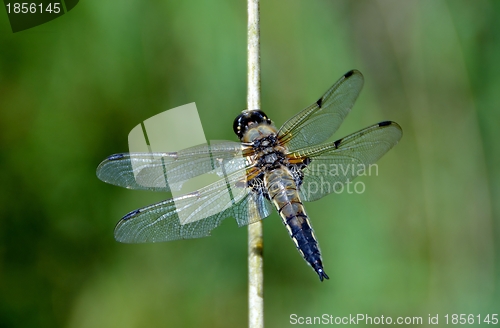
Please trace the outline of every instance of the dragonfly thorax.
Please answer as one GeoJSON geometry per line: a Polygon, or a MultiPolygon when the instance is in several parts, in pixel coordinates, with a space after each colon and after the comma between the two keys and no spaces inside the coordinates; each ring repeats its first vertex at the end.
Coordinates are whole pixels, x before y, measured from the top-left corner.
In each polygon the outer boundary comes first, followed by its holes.
{"type": "Polygon", "coordinates": [[[253,146],[255,155],[255,165],[263,171],[272,170],[284,165],[288,165],[288,160],[285,154],[286,150],[283,146],[281,146],[276,135],[277,134],[272,133],[264,137],[257,139],[253,142],[253,146]]]}

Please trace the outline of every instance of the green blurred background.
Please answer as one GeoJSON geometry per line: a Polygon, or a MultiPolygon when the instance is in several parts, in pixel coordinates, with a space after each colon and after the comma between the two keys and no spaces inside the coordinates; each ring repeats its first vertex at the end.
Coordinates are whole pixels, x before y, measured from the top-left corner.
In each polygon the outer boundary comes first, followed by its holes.
{"type": "MultiPolygon", "coordinates": [[[[0,327],[245,327],[247,323],[246,231],[229,218],[208,238],[159,244],[127,245],[114,242],[113,229],[118,219],[131,210],[165,199],[169,195],[121,189],[101,182],[95,176],[96,165],[109,154],[127,151],[127,133],[142,121],[169,108],[196,101],[207,140],[236,139],[232,131],[233,118],[246,106],[246,2],[233,0],[141,1],[85,1],[62,17],[41,26],[13,35],[4,10],[0,15],[0,327]]],[[[499,125],[500,121],[500,2],[495,0],[409,1],[389,0],[262,0],[261,9],[262,108],[278,125],[311,103],[345,72],[355,67],[365,75],[365,87],[354,108],[334,138],[336,139],[379,121],[394,120],[404,128],[403,140],[379,162],[379,176],[359,178],[366,184],[366,193],[333,195],[306,205],[319,241],[330,280],[322,283],[299,255],[276,213],[264,221],[265,265],[265,322],[268,327],[290,326],[290,315],[306,316],[364,314],[375,316],[424,316],[440,314],[440,326],[444,326],[444,314],[500,314],[500,255],[499,251],[500,179],[499,125]]]]}

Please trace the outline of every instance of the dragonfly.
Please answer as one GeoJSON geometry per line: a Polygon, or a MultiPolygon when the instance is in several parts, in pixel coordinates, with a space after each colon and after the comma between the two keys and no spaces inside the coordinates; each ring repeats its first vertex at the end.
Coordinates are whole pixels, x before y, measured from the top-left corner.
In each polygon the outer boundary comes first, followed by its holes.
{"type": "Polygon", "coordinates": [[[351,70],[342,76],[322,97],[287,121],[278,129],[262,110],[244,110],[234,121],[233,130],[241,142],[227,141],[210,144],[204,144],[173,152],[139,153],[122,153],[111,155],[98,165],[97,177],[106,183],[131,189],[170,192],[180,189],[185,182],[203,174],[214,174],[216,180],[196,190],[132,211],[124,216],[116,225],[114,233],[116,241],[128,243],[160,242],[209,236],[211,231],[221,224],[225,218],[233,217],[240,227],[251,224],[269,216],[275,208],[298,251],[319,277],[320,281],[329,278],[324,269],[319,245],[303,203],[318,200],[330,193],[338,191],[360,174],[360,170],[342,169],[340,174],[332,172],[332,167],[358,167],[373,164],[395,145],[402,138],[402,129],[396,122],[383,121],[332,142],[327,141],[337,130],[353,106],[362,88],[364,81],[363,75],[357,70],[351,70]]]}

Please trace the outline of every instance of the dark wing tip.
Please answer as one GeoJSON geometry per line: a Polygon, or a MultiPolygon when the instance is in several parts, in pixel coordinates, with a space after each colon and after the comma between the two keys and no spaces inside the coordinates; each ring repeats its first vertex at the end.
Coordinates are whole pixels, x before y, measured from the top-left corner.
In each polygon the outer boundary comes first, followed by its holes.
{"type": "Polygon", "coordinates": [[[396,128],[402,132],[402,130],[401,126],[397,123],[393,121],[384,121],[377,124],[379,125],[377,126],[381,127],[392,126],[396,128]]]}
{"type": "Polygon", "coordinates": [[[348,78],[353,75],[356,70],[351,70],[346,73],[344,75],[345,78],[348,78]]]}
{"type": "Polygon", "coordinates": [[[128,234],[124,234],[121,230],[122,229],[122,225],[126,223],[129,220],[133,218],[142,212],[139,208],[128,213],[119,220],[116,225],[114,231],[114,237],[116,241],[123,243],[137,243],[142,242],[136,240],[129,235],[128,234]]]}
{"type": "Polygon", "coordinates": [[[390,125],[394,122],[390,121],[384,121],[377,124],[381,127],[390,125]]]}
{"type": "Polygon", "coordinates": [[[140,209],[135,209],[137,210],[132,211],[125,215],[122,219],[124,221],[128,220],[141,212],[140,209]]]}
{"type": "Polygon", "coordinates": [[[108,156],[107,160],[111,160],[109,161],[121,159],[125,157],[125,154],[123,153],[117,153],[119,154],[115,154],[108,156]]]}
{"type": "Polygon", "coordinates": [[[362,73],[358,70],[357,69],[353,69],[344,74],[344,78],[346,79],[350,77],[355,74],[361,76],[359,77],[363,77],[362,73]]]}
{"type": "Polygon", "coordinates": [[[124,153],[117,153],[119,154],[114,154],[109,156],[100,163],[97,168],[97,175],[100,179],[100,172],[103,167],[106,166],[107,163],[111,161],[119,160],[124,158],[126,154],[124,153]]]}

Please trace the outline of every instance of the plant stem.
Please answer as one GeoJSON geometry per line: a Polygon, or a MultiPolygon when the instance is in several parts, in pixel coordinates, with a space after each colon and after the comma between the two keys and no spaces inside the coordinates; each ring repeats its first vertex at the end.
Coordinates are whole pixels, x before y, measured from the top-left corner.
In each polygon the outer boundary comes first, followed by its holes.
{"type": "MultiPolygon", "coordinates": [[[[262,221],[258,221],[248,226],[248,275],[249,309],[249,328],[259,328],[264,326],[263,289],[263,244],[262,221]]],[[[248,0],[247,50],[248,64],[247,109],[250,110],[260,109],[260,59],[259,0],[248,0]]]]}

